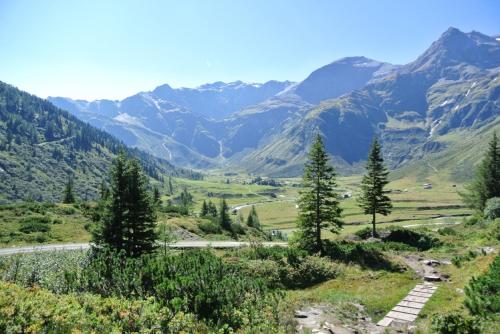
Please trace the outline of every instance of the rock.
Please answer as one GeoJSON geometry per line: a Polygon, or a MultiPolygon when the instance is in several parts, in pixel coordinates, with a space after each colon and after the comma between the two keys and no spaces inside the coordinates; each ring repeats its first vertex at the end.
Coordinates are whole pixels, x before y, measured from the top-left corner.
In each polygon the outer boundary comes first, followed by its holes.
{"type": "Polygon", "coordinates": [[[492,247],[484,247],[480,248],[480,251],[485,254],[489,254],[494,253],[497,251],[492,247]]]}
{"type": "Polygon", "coordinates": [[[306,312],[302,311],[295,311],[295,318],[307,318],[308,316],[308,314],[306,312]]]}
{"type": "Polygon", "coordinates": [[[425,259],[420,262],[424,263],[426,265],[434,267],[442,264],[441,263],[441,262],[437,260],[431,259],[425,259]]]}
{"type": "Polygon", "coordinates": [[[425,277],[424,275],[424,280],[429,282],[436,281],[441,281],[441,276],[437,275],[426,275],[425,277]]]}

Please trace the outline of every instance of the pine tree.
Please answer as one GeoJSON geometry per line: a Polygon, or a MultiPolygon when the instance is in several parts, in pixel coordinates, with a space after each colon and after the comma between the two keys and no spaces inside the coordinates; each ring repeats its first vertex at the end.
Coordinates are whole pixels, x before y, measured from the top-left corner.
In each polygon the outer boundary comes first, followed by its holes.
{"type": "Polygon", "coordinates": [[[489,148],[476,172],[476,176],[473,182],[467,187],[468,192],[461,194],[466,204],[472,208],[477,210],[483,212],[487,200],[494,197],[500,197],[500,147],[496,133],[494,132],[493,137],[489,144],[489,148]]]}
{"type": "Polygon", "coordinates": [[[222,199],[220,205],[218,221],[219,219],[219,225],[224,229],[230,231],[231,229],[231,219],[228,212],[229,209],[225,200],[226,199],[222,199]]]}
{"type": "Polygon", "coordinates": [[[247,225],[250,227],[257,228],[255,229],[260,229],[260,221],[258,217],[256,209],[254,205],[252,205],[251,209],[247,218],[247,225]]]}
{"type": "Polygon", "coordinates": [[[376,138],[372,144],[366,167],[367,172],[362,179],[361,188],[361,194],[358,200],[359,206],[363,209],[365,214],[370,214],[372,217],[372,236],[376,237],[376,214],[387,215],[391,213],[392,204],[390,199],[387,195],[388,191],[384,191],[384,187],[389,183],[387,177],[389,173],[385,167],[381,152],[381,147],[376,138]]]}
{"type": "Polygon", "coordinates": [[[168,183],[168,193],[171,197],[174,193],[174,189],[172,180],[172,176],[169,176],[168,183]]]}
{"type": "Polygon", "coordinates": [[[207,216],[209,212],[208,210],[209,210],[206,200],[204,200],[202,204],[201,213],[199,214],[203,217],[207,216]]]}
{"type": "Polygon", "coordinates": [[[241,210],[238,210],[237,223],[241,225],[243,224],[245,220],[243,214],[241,210]]]}
{"type": "Polygon", "coordinates": [[[107,186],[105,181],[104,180],[101,182],[100,189],[100,199],[103,200],[107,200],[109,197],[109,188],[107,186]]]}
{"type": "Polygon", "coordinates": [[[193,199],[191,194],[188,191],[186,187],[184,187],[180,197],[180,202],[181,206],[185,211],[186,214],[189,214],[189,211],[193,203],[193,199]]]}
{"type": "Polygon", "coordinates": [[[124,250],[128,256],[134,257],[151,251],[155,248],[156,233],[154,228],[156,218],[153,204],[149,195],[147,178],[143,173],[138,160],[134,159],[129,160],[122,150],[115,161],[111,174],[111,188],[108,200],[103,201],[104,211],[101,228],[93,232],[93,239],[96,244],[108,246],[116,250],[124,250]]]}
{"type": "Polygon", "coordinates": [[[208,206],[208,214],[214,218],[218,216],[217,208],[209,199],[208,206]]]}
{"type": "Polygon", "coordinates": [[[68,180],[66,184],[63,196],[63,203],[69,204],[70,203],[74,203],[75,201],[75,197],[73,191],[73,182],[72,178],[68,178],[68,180]]]}
{"type": "Polygon", "coordinates": [[[136,159],[128,160],[126,177],[127,183],[126,210],[124,218],[124,230],[123,234],[125,247],[126,252],[128,256],[136,257],[142,254],[151,252],[155,247],[155,241],[157,237],[155,230],[155,224],[156,218],[153,204],[148,191],[148,181],[146,177],[143,173],[139,161],[136,159]]]}
{"type": "Polygon", "coordinates": [[[161,206],[161,195],[158,187],[156,185],[153,189],[153,203],[157,206],[161,206]]]}
{"type": "Polygon", "coordinates": [[[308,161],[305,165],[303,179],[303,185],[304,189],[300,192],[299,205],[299,214],[298,225],[300,233],[298,242],[300,247],[312,253],[318,252],[323,253],[323,243],[321,237],[321,230],[327,228],[336,234],[343,224],[340,219],[342,210],[339,206],[338,195],[335,190],[336,184],[336,175],[334,167],[329,164],[327,155],[321,138],[318,134],[310,150],[308,161]]]}
{"type": "Polygon", "coordinates": [[[101,228],[94,231],[93,240],[97,245],[104,245],[117,250],[124,249],[123,232],[125,219],[124,214],[127,209],[127,188],[126,168],[127,158],[124,151],[121,151],[115,160],[111,171],[109,200],[104,205],[104,214],[102,220],[102,224],[101,228]]]}

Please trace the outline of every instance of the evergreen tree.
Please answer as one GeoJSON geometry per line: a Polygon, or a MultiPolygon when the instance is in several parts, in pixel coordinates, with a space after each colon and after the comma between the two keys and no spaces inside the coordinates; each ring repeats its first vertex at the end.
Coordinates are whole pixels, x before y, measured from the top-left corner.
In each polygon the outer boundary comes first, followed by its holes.
{"type": "Polygon", "coordinates": [[[219,225],[224,229],[230,231],[231,229],[231,219],[228,212],[229,208],[225,200],[226,199],[222,199],[220,205],[218,221],[219,219],[219,225]]]}
{"type": "Polygon", "coordinates": [[[214,218],[218,216],[217,208],[215,204],[213,204],[209,199],[208,206],[208,214],[214,218]]]}
{"type": "Polygon", "coordinates": [[[312,253],[318,252],[323,253],[323,243],[321,237],[321,229],[328,228],[333,232],[337,234],[343,223],[340,219],[342,210],[339,206],[338,195],[335,190],[336,184],[336,175],[334,167],[329,164],[327,155],[321,138],[318,134],[310,150],[308,161],[305,165],[303,179],[303,185],[304,189],[300,192],[299,205],[299,214],[298,225],[300,233],[298,242],[300,247],[312,253]]]}
{"type": "Polygon", "coordinates": [[[106,245],[114,249],[119,250],[124,249],[123,232],[125,221],[124,213],[127,209],[127,190],[126,168],[127,158],[124,151],[121,151],[115,160],[111,171],[109,200],[104,205],[104,215],[102,219],[102,227],[94,232],[93,237],[94,242],[98,245],[106,245]]]}
{"type": "Polygon", "coordinates": [[[256,209],[254,205],[252,205],[251,209],[247,218],[247,225],[250,227],[257,228],[255,229],[260,229],[260,221],[258,217],[256,209]]]}
{"type": "Polygon", "coordinates": [[[172,180],[172,176],[169,176],[168,183],[168,193],[171,197],[173,195],[174,191],[173,183],[172,180]]]}
{"type": "Polygon", "coordinates": [[[101,219],[102,224],[100,229],[94,231],[93,236],[94,242],[99,245],[105,245],[117,250],[124,250],[128,256],[134,257],[151,251],[155,248],[156,233],[154,228],[156,219],[153,205],[148,192],[148,182],[137,159],[128,159],[123,150],[116,159],[111,174],[111,189],[109,193],[109,200],[103,201],[104,213],[101,219]]]}
{"type": "Polygon", "coordinates": [[[185,186],[180,196],[180,201],[181,207],[185,210],[186,214],[189,214],[189,211],[193,203],[193,199],[191,194],[188,191],[186,187],[185,186]]]}
{"type": "Polygon", "coordinates": [[[146,177],[143,173],[140,164],[138,160],[134,158],[129,160],[127,166],[126,178],[127,182],[126,205],[126,209],[124,223],[124,231],[123,233],[126,252],[128,256],[136,257],[142,254],[151,252],[155,247],[155,241],[157,237],[155,229],[155,223],[156,219],[154,207],[148,191],[148,181],[146,177]]]}
{"type": "Polygon", "coordinates": [[[109,197],[109,189],[106,184],[104,180],[101,182],[100,189],[100,199],[103,200],[107,200],[109,197]]]}
{"type": "Polygon", "coordinates": [[[156,185],[153,189],[153,203],[157,206],[161,206],[161,195],[158,187],[156,185]]]}
{"type": "Polygon", "coordinates": [[[74,203],[75,201],[75,197],[73,191],[73,182],[72,178],[68,178],[68,180],[66,184],[63,196],[63,203],[69,204],[70,203],[74,203]]]}
{"type": "Polygon", "coordinates": [[[202,204],[201,213],[199,214],[203,217],[207,216],[209,212],[208,206],[206,200],[204,200],[202,204]]]}
{"type": "Polygon", "coordinates": [[[494,197],[500,197],[500,147],[496,133],[494,132],[493,137],[489,144],[489,148],[476,172],[476,176],[473,182],[467,186],[467,192],[462,194],[461,194],[466,204],[472,208],[477,210],[483,212],[487,200],[494,197]]]}
{"type": "Polygon", "coordinates": [[[370,214],[372,217],[372,236],[376,237],[376,214],[388,215],[391,211],[392,206],[390,198],[387,195],[388,191],[384,191],[384,187],[389,183],[387,177],[389,173],[385,167],[381,152],[381,147],[377,140],[375,139],[372,144],[366,167],[367,172],[362,179],[361,188],[362,193],[358,199],[359,206],[363,209],[365,214],[370,214]]]}
{"type": "Polygon", "coordinates": [[[238,224],[242,225],[245,220],[243,216],[243,214],[241,210],[238,210],[238,214],[237,221],[238,224]]]}

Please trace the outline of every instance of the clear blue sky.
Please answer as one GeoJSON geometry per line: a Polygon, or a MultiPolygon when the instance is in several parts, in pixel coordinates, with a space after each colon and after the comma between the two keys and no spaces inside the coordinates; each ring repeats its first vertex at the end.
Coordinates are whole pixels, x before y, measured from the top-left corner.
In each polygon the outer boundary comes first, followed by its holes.
{"type": "Polygon", "coordinates": [[[286,0],[227,0],[130,1],[84,0],[79,1],[53,0],[0,0],[0,80],[41,96],[67,96],[75,98],[122,98],[167,82],[174,87],[193,87],[207,82],[243,80],[249,82],[263,82],[271,79],[300,81],[315,69],[344,56],[362,55],[376,59],[400,64],[411,61],[451,25],[465,31],[475,30],[488,34],[500,34],[500,1],[493,0],[473,1],[452,0],[388,1],[382,0],[350,1],[286,0]]]}

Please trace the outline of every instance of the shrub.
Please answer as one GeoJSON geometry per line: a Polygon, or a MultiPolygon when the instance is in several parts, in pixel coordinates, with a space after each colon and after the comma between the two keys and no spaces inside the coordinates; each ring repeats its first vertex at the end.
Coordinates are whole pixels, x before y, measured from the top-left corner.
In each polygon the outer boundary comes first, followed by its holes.
{"type": "Polygon", "coordinates": [[[403,271],[402,267],[391,262],[377,247],[378,246],[371,243],[364,243],[344,241],[338,241],[324,240],[324,246],[325,254],[333,260],[341,261],[347,263],[356,263],[363,267],[374,269],[380,269],[392,271],[403,271]]]}
{"type": "Polygon", "coordinates": [[[204,332],[202,326],[196,324],[194,315],[182,313],[173,314],[168,308],[162,307],[151,299],[142,301],[107,298],[88,294],[72,295],[55,295],[45,290],[38,288],[27,290],[10,283],[0,282],[0,333],[137,333],[153,333],[204,332]]]}
{"type": "Polygon", "coordinates": [[[311,286],[336,277],[338,273],[338,266],[336,265],[327,258],[323,258],[316,256],[308,256],[295,265],[282,266],[280,272],[280,280],[283,285],[288,288],[303,288],[311,286]]]}
{"type": "Polygon", "coordinates": [[[442,334],[480,334],[481,330],[480,321],[474,318],[465,316],[461,314],[453,313],[449,314],[443,315],[438,315],[433,318],[432,323],[432,327],[435,332],[442,334]]]}
{"type": "Polygon", "coordinates": [[[459,255],[452,257],[451,261],[457,268],[461,267],[462,263],[465,261],[469,261],[477,257],[478,254],[475,252],[471,250],[470,250],[465,254],[463,255],[459,255]]]}
{"type": "Polygon", "coordinates": [[[145,255],[139,258],[127,258],[123,255],[105,250],[95,251],[94,257],[80,274],[67,272],[66,277],[73,291],[89,291],[105,296],[119,296],[127,298],[144,298],[153,297],[160,305],[168,307],[176,312],[184,312],[193,313],[212,324],[226,324],[232,328],[239,328],[246,321],[255,324],[256,319],[270,321],[259,313],[277,307],[279,292],[270,290],[264,279],[248,276],[241,272],[237,266],[224,263],[221,259],[206,250],[195,250],[162,256],[157,254],[145,255]],[[242,323],[242,317],[246,319],[242,323]]]}
{"type": "Polygon", "coordinates": [[[484,211],[484,216],[486,219],[493,220],[497,218],[500,218],[500,197],[493,197],[495,198],[491,198],[486,201],[486,205],[484,211]]]}
{"type": "Polygon", "coordinates": [[[372,235],[372,228],[370,227],[365,227],[355,232],[354,234],[362,239],[367,239],[371,237],[372,235]]]}
{"type": "Polygon", "coordinates": [[[199,227],[204,233],[209,234],[217,234],[222,233],[222,229],[221,229],[220,225],[212,221],[206,221],[199,223],[199,227]]]}
{"type": "Polygon", "coordinates": [[[420,250],[427,250],[431,248],[436,247],[441,245],[440,239],[435,238],[423,233],[418,232],[413,230],[400,227],[394,227],[396,228],[391,228],[390,233],[382,240],[386,241],[390,241],[404,243],[420,250]]]}
{"type": "Polygon", "coordinates": [[[458,233],[453,229],[449,227],[445,227],[443,228],[439,228],[437,232],[441,235],[457,235],[458,233]]]}
{"type": "Polygon", "coordinates": [[[466,298],[464,302],[471,314],[480,316],[486,318],[500,314],[500,257],[498,254],[490,266],[488,271],[477,278],[473,278],[465,289],[466,298]]]}
{"type": "Polygon", "coordinates": [[[245,234],[245,230],[241,224],[233,223],[231,223],[231,232],[234,234],[238,234],[242,235],[245,234]]]}
{"type": "Polygon", "coordinates": [[[36,232],[43,232],[41,233],[49,232],[51,228],[49,227],[51,226],[44,224],[46,223],[28,222],[30,223],[23,223],[19,229],[19,231],[28,234],[36,232]]]}

